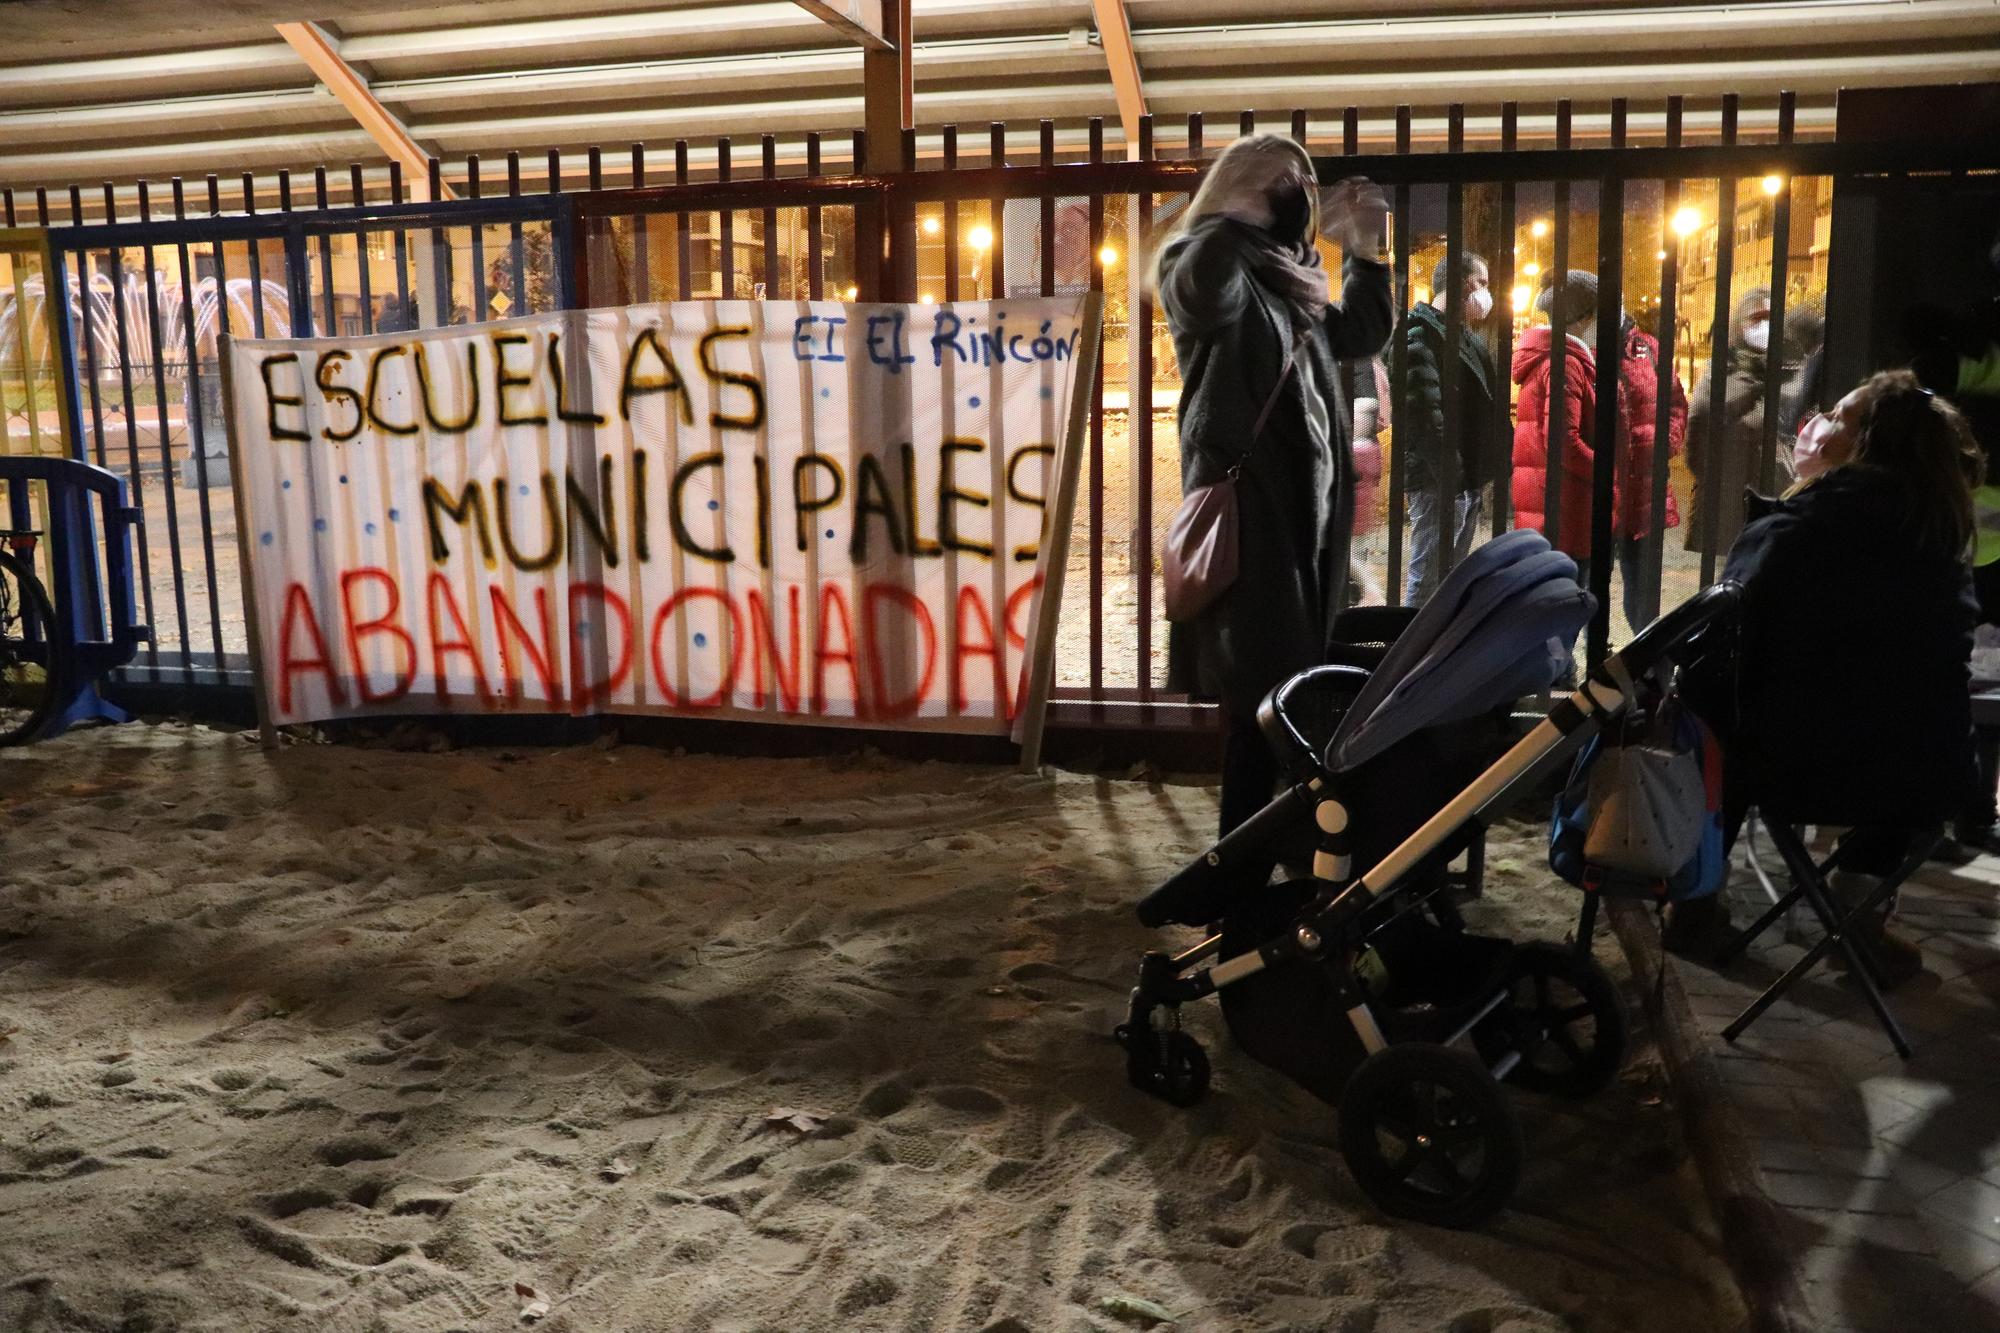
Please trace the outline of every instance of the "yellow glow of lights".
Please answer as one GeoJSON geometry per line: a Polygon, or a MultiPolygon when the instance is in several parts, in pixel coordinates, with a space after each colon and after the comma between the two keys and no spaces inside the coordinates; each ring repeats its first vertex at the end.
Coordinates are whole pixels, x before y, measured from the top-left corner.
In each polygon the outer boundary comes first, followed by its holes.
{"type": "Polygon", "coordinates": [[[926,216],[922,222],[922,229],[926,235],[937,235],[941,229],[941,222],[936,216],[926,216]]]}
{"type": "Polygon", "coordinates": [[[983,252],[989,249],[993,242],[993,235],[989,227],[982,225],[972,228],[967,237],[967,243],[972,249],[983,252]]]}
{"type": "Polygon", "coordinates": [[[1532,236],[1539,239],[1548,235],[1549,225],[1546,220],[1537,219],[1531,224],[1530,231],[1532,236]]]}
{"type": "Polygon", "coordinates": [[[921,304],[929,305],[934,303],[934,296],[930,293],[926,292],[921,294],[919,299],[921,304]]]}
{"type": "Polygon", "coordinates": [[[1667,256],[1666,250],[1662,249],[1657,252],[1656,257],[1659,260],[1665,260],[1667,256]]]}
{"type": "Polygon", "coordinates": [[[1780,176],[1770,175],[1763,178],[1762,185],[1763,190],[1766,195],[1775,197],[1783,189],[1784,181],[1780,176]]]}
{"type": "Polygon", "coordinates": [[[850,285],[845,291],[845,299],[851,301],[855,300],[858,295],[858,287],[850,285]]]}
{"type": "Polygon", "coordinates": [[[1524,265],[1523,270],[1524,274],[1529,277],[1535,277],[1539,275],[1541,271],[1540,265],[1536,262],[1530,261],[1524,265]]]}
{"type": "Polygon", "coordinates": [[[1531,292],[1527,286],[1521,285],[1514,288],[1512,292],[1512,305],[1517,312],[1527,310],[1531,299],[1531,292]]]}
{"type": "Polygon", "coordinates": [[[1699,211],[1691,207],[1683,207],[1674,214],[1671,221],[1672,230],[1679,236],[1684,238],[1690,236],[1702,225],[1703,219],[1699,211]]]}
{"type": "Polygon", "coordinates": [[[1099,253],[1099,259],[1106,268],[1116,264],[1119,258],[1118,252],[1114,247],[1107,245],[1102,248],[1099,253]]]}

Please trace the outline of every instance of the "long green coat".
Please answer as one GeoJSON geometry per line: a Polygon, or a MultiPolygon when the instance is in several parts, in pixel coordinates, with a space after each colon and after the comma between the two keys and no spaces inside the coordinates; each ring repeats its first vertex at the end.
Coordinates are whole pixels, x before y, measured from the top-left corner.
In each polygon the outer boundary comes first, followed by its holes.
{"type": "MultiPolygon", "coordinates": [[[[1379,352],[1394,326],[1389,267],[1350,257],[1344,266],[1342,299],[1328,308],[1306,337],[1295,368],[1238,480],[1240,571],[1237,582],[1197,619],[1170,628],[1167,688],[1220,701],[1233,713],[1249,717],[1273,685],[1327,659],[1330,623],[1345,601],[1353,496],[1350,420],[1337,362],[1379,352]],[[1318,395],[1321,412],[1307,411],[1307,392],[1318,395]]],[[[1258,242],[1245,224],[1220,218],[1199,222],[1162,252],[1159,295],[1173,334],[1183,385],[1178,411],[1183,493],[1219,480],[1244,453],[1255,418],[1281,373],[1292,327],[1287,305],[1254,277],[1246,254],[1258,242]]]]}

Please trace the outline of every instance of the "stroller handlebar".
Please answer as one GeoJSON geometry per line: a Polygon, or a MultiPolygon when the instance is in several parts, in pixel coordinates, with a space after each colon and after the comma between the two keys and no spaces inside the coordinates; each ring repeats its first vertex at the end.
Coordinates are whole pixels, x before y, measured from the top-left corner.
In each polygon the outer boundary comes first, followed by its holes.
{"type": "Polygon", "coordinates": [[[1631,642],[1600,666],[1593,676],[1604,673],[1613,661],[1618,663],[1629,678],[1634,679],[1647,675],[1701,630],[1735,614],[1741,604],[1742,586],[1734,580],[1727,580],[1703,589],[1687,600],[1657,618],[1638,633],[1631,642]]]}

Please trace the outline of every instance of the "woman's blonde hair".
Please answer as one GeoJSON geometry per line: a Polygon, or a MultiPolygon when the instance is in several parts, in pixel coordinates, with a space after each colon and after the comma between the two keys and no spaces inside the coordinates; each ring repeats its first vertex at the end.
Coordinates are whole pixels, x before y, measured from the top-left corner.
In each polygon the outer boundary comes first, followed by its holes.
{"type": "MultiPolygon", "coordinates": [[[[1312,160],[1304,147],[1288,137],[1261,132],[1234,140],[1213,160],[1190,203],[1163,238],[1154,258],[1154,282],[1158,283],[1158,258],[1172,241],[1205,217],[1250,205],[1267,210],[1271,188],[1289,171],[1298,173],[1307,183],[1316,179],[1312,160]]],[[[1310,239],[1319,233],[1318,190],[1307,188],[1309,220],[1305,236],[1310,239]]]]}
{"type": "Polygon", "coordinates": [[[1971,429],[1958,409],[1923,387],[1909,370],[1879,372],[1862,384],[1858,401],[1859,427],[1851,464],[1876,468],[1895,475],[1906,487],[1911,506],[1910,516],[1921,540],[1938,542],[1952,551],[1967,551],[1976,528],[1972,492],[1983,482],[1984,460],[1971,429]]]}

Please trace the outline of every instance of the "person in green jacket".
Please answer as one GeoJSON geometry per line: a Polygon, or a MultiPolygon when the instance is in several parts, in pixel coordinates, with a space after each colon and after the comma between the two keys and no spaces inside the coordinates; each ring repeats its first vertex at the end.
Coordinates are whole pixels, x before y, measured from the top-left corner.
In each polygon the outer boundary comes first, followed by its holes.
{"type": "Polygon", "coordinates": [[[1480,518],[1484,488],[1496,474],[1494,391],[1499,379],[1490,350],[1475,330],[1492,312],[1488,266],[1480,255],[1463,251],[1458,259],[1459,281],[1452,291],[1450,255],[1441,258],[1433,271],[1433,301],[1414,304],[1397,335],[1405,354],[1405,383],[1395,448],[1401,452],[1412,533],[1405,591],[1405,603],[1415,605],[1430,595],[1450,564],[1463,559],[1471,549],[1480,518]],[[1446,412],[1448,309],[1455,302],[1460,315],[1454,412],[1446,412]],[[1444,562],[1437,557],[1446,511],[1451,515],[1450,557],[1444,562]]]}

